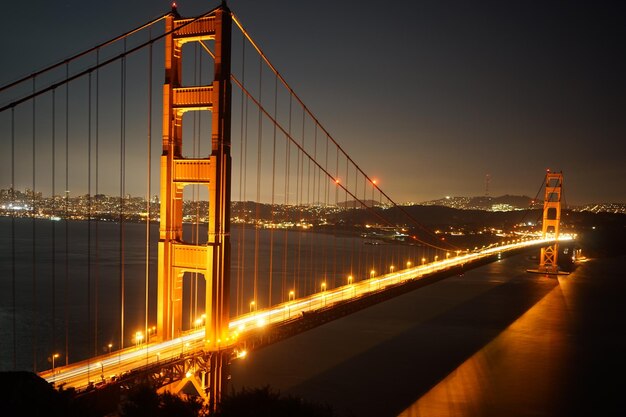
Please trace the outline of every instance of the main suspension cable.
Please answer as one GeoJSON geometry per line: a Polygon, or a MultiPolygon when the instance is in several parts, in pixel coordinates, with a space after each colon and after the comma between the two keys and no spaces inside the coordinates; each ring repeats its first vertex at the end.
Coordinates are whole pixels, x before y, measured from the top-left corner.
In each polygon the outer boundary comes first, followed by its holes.
{"type": "MultiPolygon", "coordinates": [[[[244,93],[256,106],[258,106],[268,119],[277,126],[277,127],[289,140],[288,142],[292,143],[318,167],[320,174],[323,173],[330,179],[336,183],[336,178],[314,158],[293,138],[285,128],[281,126],[279,122],[274,118],[269,113],[261,104],[239,81],[236,77],[232,76],[230,77],[244,93]]],[[[367,207],[366,203],[352,192],[343,184],[340,182],[336,184],[340,187],[363,207],[367,207]]],[[[375,211],[371,212],[384,223],[391,227],[396,227],[391,222],[379,213],[375,211]]],[[[445,249],[430,244],[426,242],[421,242],[427,245],[440,249],[445,250],[445,249]]],[[[320,191],[321,184],[318,184],[318,195],[320,191]]],[[[327,192],[325,188],[325,194],[327,198],[327,192]]]]}
{"type": "MultiPolygon", "coordinates": [[[[0,108],[0,113],[8,109],[16,106],[33,98],[57,88],[74,80],[80,78],[97,69],[101,68],[126,57],[163,38],[175,32],[176,32],[200,19],[209,15],[215,11],[213,8],[212,10],[192,19],[176,28],[166,32],[139,45],[128,50],[124,45],[124,52],[102,62],[88,68],[78,73],[71,76],[66,73],[65,79],[56,83],[51,84],[46,87],[36,91],[31,94],[15,100],[7,104],[0,108]]],[[[66,64],[66,68],[70,61],[66,60],[62,62],[66,64]]],[[[126,40],[126,37],[120,39],[126,40]]],[[[31,77],[25,77],[28,79],[31,77]]]]}
{"type": "Polygon", "coordinates": [[[36,78],[36,77],[77,59],[95,51],[98,51],[102,48],[110,45],[133,34],[142,30],[147,27],[159,22],[161,20],[172,14],[169,10],[168,12],[131,30],[95,46],[49,66],[17,80],[0,87],[0,92],[22,83],[28,80],[36,78]]]}
{"type": "MultiPolygon", "coordinates": [[[[432,237],[436,237],[432,232],[425,227],[404,209],[402,206],[398,204],[379,188],[376,184],[345,151],[326,129],[322,125],[313,113],[304,103],[286,81],[245,29],[235,14],[231,12],[232,19],[245,37],[256,50],[261,57],[280,80],[287,89],[300,104],[305,111],[327,136],[327,137],[346,157],[368,181],[384,195],[392,204],[392,205],[400,210],[417,226],[432,237]]],[[[414,237],[414,239],[424,244],[429,245],[429,243],[414,237]]],[[[445,243],[452,247],[455,248],[457,247],[447,242],[445,243]]],[[[432,245],[439,249],[445,250],[447,249],[432,245]]]]}

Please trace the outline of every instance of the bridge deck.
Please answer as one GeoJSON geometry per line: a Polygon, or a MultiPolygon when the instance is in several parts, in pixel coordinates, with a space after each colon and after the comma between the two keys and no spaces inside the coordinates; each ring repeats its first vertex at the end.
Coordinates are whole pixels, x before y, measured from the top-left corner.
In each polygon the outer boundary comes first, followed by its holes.
{"type": "MultiPolygon", "coordinates": [[[[376,294],[383,294],[406,283],[424,280],[433,277],[442,272],[461,267],[466,268],[473,268],[502,254],[506,255],[524,249],[553,243],[552,239],[531,239],[483,249],[447,259],[405,269],[327,290],[239,316],[230,321],[231,339],[223,342],[223,349],[235,349],[254,348],[297,333],[333,319],[334,310],[341,316],[356,308],[364,308],[351,303],[376,294]],[[260,330],[267,329],[278,330],[279,334],[259,336],[260,330]]],[[[96,357],[69,365],[55,368],[54,374],[51,369],[38,374],[49,382],[67,387],[84,388],[94,383],[108,382],[117,379],[135,369],[158,364],[202,352],[205,348],[204,329],[199,329],[168,341],[140,345],[96,357]]],[[[572,240],[570,236],[562,235],[559,240],[572,240]]]]}

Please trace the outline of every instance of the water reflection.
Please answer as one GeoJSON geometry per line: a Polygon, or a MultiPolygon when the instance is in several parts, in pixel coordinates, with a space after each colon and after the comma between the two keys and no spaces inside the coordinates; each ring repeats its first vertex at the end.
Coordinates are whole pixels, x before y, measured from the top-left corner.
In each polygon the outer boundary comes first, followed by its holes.
{"type": "MultiPolygon", "coordinates": [[[[558,277],[558,283],[536,304],[489,343],[477,352],[400,414],[401,417],[435,416],[439,417],[537,415],[552,415],[562,402],[556,399],[564,395],[563,381],[567,381],[567,365],[572,355],[570,335],[571,320],[568,311],[567,293],[570,277],[558,277]]],[[[544,280],[555,278],[537,277],[544,280]]]]}

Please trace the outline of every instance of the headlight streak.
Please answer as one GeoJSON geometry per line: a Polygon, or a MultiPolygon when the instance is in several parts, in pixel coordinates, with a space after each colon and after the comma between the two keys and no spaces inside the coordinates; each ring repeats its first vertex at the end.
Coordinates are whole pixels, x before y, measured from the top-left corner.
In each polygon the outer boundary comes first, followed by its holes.
{"type": "MultiPolygon", "coordinates": [[[[435,262],[416,266],[351,283],[332,289],[326,288],[322,291],[297,300],[289,301],[273,306],[269,309],[253,311],[236,318],[229,323],[229,329],[239,337],[267,325],[285,321],[285,310],[290,311],[289,319],[303,313],[330,307],[336,303],[359,297],[365,294],[382,290],[388,285],[421,278],[425,275],[447,269],[499,253],[534,245],[552,243],[554,238],[536,239],[485,248],[435,262]]],[[[64,367],[56,367],[53,375],[51,369],[38,374],[48,381],[58,384],[82,378],[72,386],[79,388],[88,386],[87,375],[98,379],[105,368],[112,368],[121,373],[141,366],[149,362],[151,357],[158,357],[161,361],[183,355],[186,343],[190,352],[204,345],[205,330],[201,327],[172,340],[129,348],[123,351],[113,352],[100,359],[95,358],[64,367]]],[[[561,234],[558,241],[572,241],[576,236],[561,234]]]]}

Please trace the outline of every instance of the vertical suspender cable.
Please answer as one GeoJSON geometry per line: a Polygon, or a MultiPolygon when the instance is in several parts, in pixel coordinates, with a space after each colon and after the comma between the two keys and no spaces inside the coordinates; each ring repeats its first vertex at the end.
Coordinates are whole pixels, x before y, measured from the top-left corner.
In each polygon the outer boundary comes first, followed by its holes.
{"type": "MultiPolygon", "coordinates": [[[[286,209],[289,202],[289,186],[290,164],[290,142],[289,138],[286,138],[285,147],[285,175],[284,198],[284,203],[286,209]]],[[[284,230],[284,238],[283,273],[281,285],[281,295],[280,300],[284,302],[286,289],[287,277],[288,255],[288,231],[286,227],[284,230]]],[[[292,96],[290,92],[288,123],[288,135],[291,136],[292,124],[292,96]]]]}
{"type": "MultiPolygon", "coordinates": [[[[95,234],[94,238],[95,242],[95,265],[96,263],[94,278],[94,354],[98,355],[99,321],[99,271],[100,267],[99,262],[99,206],[98,202],[99,188],[99,67],[95,73],[95,161],[95,190],[94,195],[96,196],[94,204],[95,204],[95,234]]],[[[96,51],[96,61],[99,65],[99,47],[96,51]]]]}
{"type": "MultiPolygon", "coordinates": [[[[316,279],[318,272],[318,268],[319,262],[317,262],[317,258],[314,258],[314,245],[312,242],[310,249],[310,260],[312,268],[311,275],[310,286],[311,284],[310,291],[315,293],[315,285],[316,279]]],[[[312,173],[313,177],[312,197],[314,205],[319,205],[319,180],[317,183],[318,194],[316,199],[316,169],[319,173],[319,169],[314,165],[312,173]]],[[[314,159],[317,160],[317,123],[314,130],[314,159]]]]}
{"type": "Polygon", "coordinates": [[[12,299],[12,334],[13,356],[13,369],[17,371],[17,350],[16,317],[16,264],[15,259],[16,253],[15,246],[16,242],[15,235],[15,155],[15,109],[13,106],[11,109],[11,200],[12,204],[11,217],[11,229],[12,273],[11,283],[12,299]]]}
{"type": "MultiPolygon", "coordinates": [[[[353,277],[353,268],[354,258],[356,239],[352,238],[351,240],[352,242],[350,254],[349,275],[353,277]]],[[[349,183],[349,162],[346,157],[346,170],[345,177],[346,187],[349,183]]],[[[349,213],[351,209],[352,211],[351,205],[346,205],[346,209],[349,213]]],[[[349,192],[345,191],[345,201],[348,202],[348,193],[349,192]]],[[[354,207],[356,207],[356,201],[354,201],[354,207]]],[[[356,192],[356,185],[355,190],[356,192]]]]}
{"type": "MultiPolygon", "coordinates": [[[[37,355],[38,333],[39,321],[37,303],[37,268],[36,245],[36,212],[37,208],[36,193],[36,98],[33,96],[32,111],[32,207],[31,209],[32,225],[32,292],[33,290],[32,299],[34,316],[33,325],[33,372],[37,372],[37,355]]],[[[35,91],[37,78],[33,77],[33,94],[35,91]]]]}
{"type": "MultiPolygon", "coordinates": [[[[301,195],[302,191],[301,182],[301,163],[302,153],[299,149],[297,155],[297,164],[296,187],[296,213],[300,213],[301,207],[301,195]]],[[[291,290],[296,292],[297,288],[296,282],[300,280],[301,260],[301,248],[302,228],[297,228],[298,237],[297,250],[297,264],[294,276],[294,281],[291,290]]],[[[305,114],[303,110],[302,125],[302,146],[304,149],[305,125],[305,114]]],[[[294,219],[294,224],[299,224],[302,216],[300,214],[298,218],[294,219]]]]}
{"type": "MultiPolygon", "coordinates": [[[[257,162],[256,185],[255,223],[254,256],[254,298],[258,304],[258,275],[259,253],[259,241],[260,210],[261,203],[260,198],[261,170],[262,154],[262,112],[260,107],[258,110],[258,121],[257,144],[257,162]]],[[[262,98],[262,60],[259,58],[259,103],[262,98]]]]}
{"type": "MultiPolygon", "coordinates": [[[[339,148],[335,152],[335,206],[339,210],[339,148]]],[[[335,226],[335,231],[333,234],[333,287],[336,285],[337,273],[337,253],[338,249],[337,244],[337,229],[335,226]]]]}
{"type": "MultiPolygon", "coordinates": [[[[52,292],[51,290],[52,310],[51,340],[52,352],[53,355],[56,351],[56,221],[51,221],[51,266],[52,264],[51,272],[52,292]]],[[[51,215],[56,216],[55,180],[56,161],[55,160],[55,148],[56,106],[56,89],[52,89],[52,106],[51,147],[52,157],[51,166],[52,170],[51,177],[51,186],[52,206],[51,215]]]]}
{"type": "Polygon", "coordinates": [[[87,332],[87,346],[88,358],[90,357],[91,351],[91,311],[91,271],[92,267],[91,262],[91,182],[91,144],[92,102],[92,73],[89,73],[88,78],[88,102],[87,133],[88,142],[87,151],[87,223],[87,295],[87,318],[86,322],[87,332]]]}
{"type": "MultiPolygon", "coordinates": [[[[306,173],[307,181],[306,206],[310,206],[312,204],[311,199],[311,159],[307,157],[307,175],[306,173]]],[[[304,290],[302,295],[307,295],[309,290],[309,277],[312,266],[311,262],[312,260],[310,255],[309,258],[309,262],[305,263],[304,286],[304,290]]],[[[308,234],[309,238],[307,240],[309,247],[309,254],[311,254],[312,246],[313,243],[311,238],[311,234],[308,234]]],[[[306,218],[307,221],[312,221],[313,219],[306,218]]]]}
{"type": "MultiPolygon", "coordinates": [[[[272,226],[270,229],[270,243],[269,266],[269,277],[268,306],[272,306],[273,276],[273,258],[274,240],[275,200],[275,185],[276,163],[276,142],[277,128],[274,122],[273,129],[272,161],[272,171],[271,194],[271,220],[272,226]]],[[[278,79],[275,74],[274,105],[274,119],[277,119],[277,104],[278,98],[277,91],[278,79]]]]}
{"type": "MultiPolygon", "coordinates": [[[[244,240],[245,224],[241,223],[241,225],[238,236],[237,245],[237,277],[236,294],[237,298],[236,307],[236,316],[240,315],[243,311],[243,292],[244,288],[243,279],[243,261],[244,257],[243,250],[244,240]]],[[[245,97],[243,89],[241,89],[240,118],[240,136],[239,181],[239,203],[242,204],[242,209],[245,203],[243,199],[242,189],[243,177],[243,170],[244,164],[243,160],[244,148],[244,98],[247,102],[247,97],[245,97]]],[[[246,41],[245,37],[242,37],[242,82],[245,86],[245,49],[246,41]]],[[[241,216],[245,217],[245,212],[241,211],[241,216]]]]}
{"type": "MultiPolygon", "coordinates": [[[[146,361],[148,361],[149,330],[149,277],[150,255],[150,233],[151,203],[150,199],[151,193],[151,154],[152,114],[152,86],[153,44],[150,42],[148,57],[149,62],[148,69],[148,112],[147,117],[146,164],[147,174],[146,189],[146,228],[145,243],[146,247],[145,254],[145,313],[146,357],[146,361]]],[[[151,27],[148,34],[152,39],[151,27]]]]}
{"type": "MultiPolygon", "coordinates": [[[[383,254],[383,250],[378,250],[377,255],[378,253],[378,262],[377,262],[375,267],[374,268],[376,271],[376,275],[380,275],[384,272],[382,264],[383,254]]],[[[374,210],[381,212],[381,204],[380,199],[379,197],[376,201],[374,210]]],[[[376,187],[373,187],[372,193],[373,195],[373,201],[376,197],[375,198],[376,187]]]]}
{"type": "MultiPolygon", "coordinates": [[[[328,233],[324,233],[324,242],[322,250],[322,257],[324,264],[323,273],[324,271],[324,281],[327,282],[328,268],[327,251],[326,251],[328,244],[328,233]]],[[[328,185],[329,179],[324,176],[324,210],[325,216],[328,212],[328,185]]],[[[324,170],[328,172],[328,137],[326,134],[325,159],[324,166],[324,170]]],[[[320,178],[320,182],[318,186],[321,188],[321,177],[320,178]]],[[[321,176],[321,171],[319,175],[321,176]]],[[[328,285],[328,283],[325,284],[328,285]]]]}
{"type": "MultiPolygon", "coordinates": [[[[65,129],[65,194],[64,198],[65,208],[65,278],[64,298],[65,334],[65,364],[69,365],[69,82],[66,83],[65,129]]],[[[69,80],[69,61],[66,64],[66,80],[69,80]]]]}
{"type": "MultiPolygon", "coordinates": [[[[368,274],[369,268],[371,268],[369,260],[369,252],[372,250],[365,250],[364,248],[364,261],[363,265],[365,265],[365,269],[363,271],[364,276],[366,277],[370,276],[366,274],[368,274]]],[[[363,208],[365,211],[367,208],[367,201],[366,197],[367,193],[367,179],[364,174],[363,177],[363,201],[365,202],[365,206],[363,208]]],[[[367,218],[369,213],[365,215],[366,221],[367,222],[369,222],[369,219],[367,218]]],[[[373,207],[373,203],[369,203],[372,205],[372,209],[373,207]]]]}
{"type": "MultiPolygon", "coordinates": [[[[124,320],[125,286],[124,243],[124,235],[125,231],[124,226],[124,216],[125,208],[124,204],[125,192],[125,107],[126,81],[126,56],[121,58],[121,91],[120,138],[120,209],[119,250],[120,295],[120,338],[119,347],[121,350],[124,346],[124,320]]],[[[124,51],[126,51],[126,39],[124,39],[124,51]]]]}
{"type": "MultiPolygon", "coordinates": [[[[245,216],[247,224],[248,219],[247,210],[247,192],[247,161],[248,127],[248,117],[249,101],[246,96],[243,119],[244,123],[242,126],[243,133],[242,138],[243,136],[243,156],[242,160],[243,170],[242,174],[243,178],[243,200],[241,200],[246,208],[245,216]]],[[[244,235],[242,242],[242,262],[240,267],[242,274],[242,293],[245,280],[245,260],[246,250],[245,244],[246,240],[244,235]]],[[[241,231],[246,234],[246,226],[241,231]]],[[[244,76],[245,74],[245,66],[244,68],[244,76]]],[[[252,299],[255,303],[256,300],[252,299]]]]}

